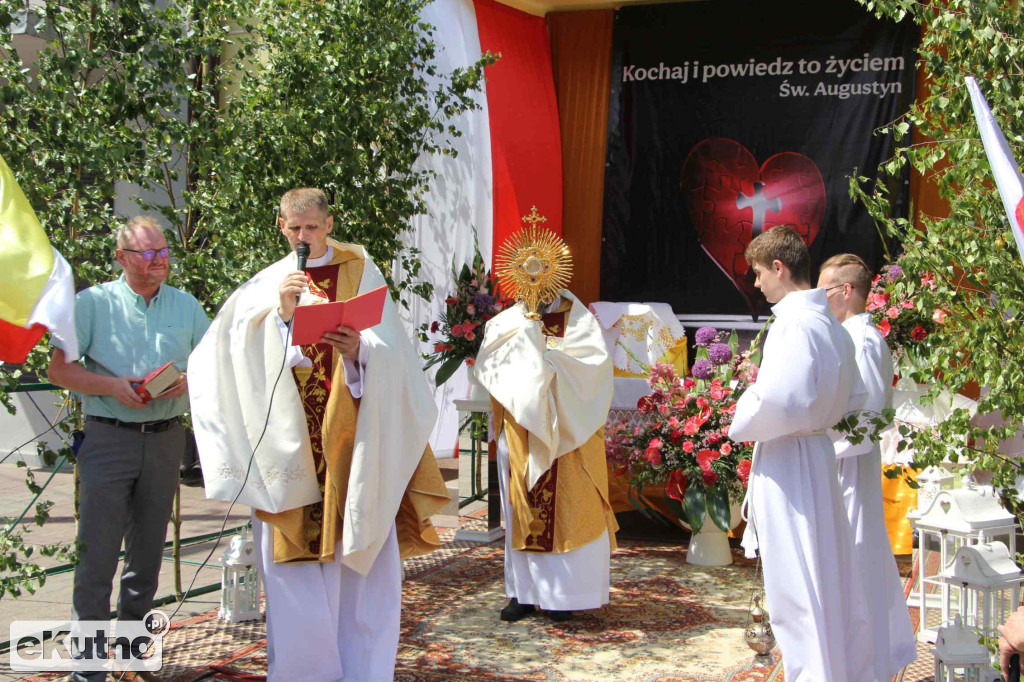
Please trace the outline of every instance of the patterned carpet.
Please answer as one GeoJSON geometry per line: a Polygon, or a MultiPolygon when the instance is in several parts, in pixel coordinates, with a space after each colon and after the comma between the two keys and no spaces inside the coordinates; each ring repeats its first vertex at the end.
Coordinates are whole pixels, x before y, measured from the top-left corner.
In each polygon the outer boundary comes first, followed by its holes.
{"type": "MultiPolygon", "coordinates": [[[[612,558],[612,603],[599,610],[578,614],[574,620],[557,625],[540,613],[513,624],[499,622],[497,613],[504,604],[502,542],[481,545],[452,541],[449,530],[444,547],[433,555],[405,562],[402,632],[395,677],[400,682],[437,682],[455,680],[530,680],[548,682],[568,680],[641,682],[784,682],[777,651],[769,667],[757,665],[742,638],[754,576],[754,565],[735,552],[736,564],[726,568],[704,568],[685,564],[685,547],[655,542],[625,541],[612,558]]],[[[266,675],[265,632],[262,622],[230,625],[218,619],[215,611],[177,624],[165,639],[165,665],[159,676],[168,682],[245,679],[239,675],[266,675]]],[[[919,660],[898,677],[899,682],[931,681],[931,654],[921,646],[919,660]]],[[[901,563],[901,570],[907,578],[909,565],[901,563]]],[[[54,676],[39,676],[36,680],[53,680],[54,676]]]]}

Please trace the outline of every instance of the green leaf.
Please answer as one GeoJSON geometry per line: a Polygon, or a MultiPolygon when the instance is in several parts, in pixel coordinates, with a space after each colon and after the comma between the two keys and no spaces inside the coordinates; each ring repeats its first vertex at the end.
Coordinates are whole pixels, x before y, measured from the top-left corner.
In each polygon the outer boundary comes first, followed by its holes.
{"type": "Polygon", "coordinates": [[[687,512],[687,517],[693,533],[699,533],[704,524],[707,511],[707,505],[704,491],[697,485],[690,485],[684,494],[684,506],[687,512]]]}
{"type": "Polygon", "coordinates": [[[441,386],[446,382],[464,362],[464,359],[459,357],[450,357],[442,363],[435,376],[435,386],[441,386]]]}
{"type": "Polygon", "coordinates": [[[706,495],[707,509],[710,516],[715,525],[724,532],[728,533],[730,529],[731,515],[728,493],[725,484],[719,483],[706,489],[706,495]]]}

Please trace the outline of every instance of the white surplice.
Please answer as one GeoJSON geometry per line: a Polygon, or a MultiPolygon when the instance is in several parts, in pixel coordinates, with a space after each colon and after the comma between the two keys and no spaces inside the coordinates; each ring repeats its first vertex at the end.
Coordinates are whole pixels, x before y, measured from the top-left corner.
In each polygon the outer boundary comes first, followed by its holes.
{"type": "MultiPolygon", "coordinates": [[[[916,658],[916,644],[902,585],[885,524],[881,483],[881,454],[878,442],[866,438],[855,446],[839,434],[833,434],[841,493],[852,531],[856,557],[866,592],[872,632],[875,640],[875,669],[877,679],[889,679],[916,658]]],[[[892,407],[894,367],[891,354],[884,339],[873,323],[868,312],[849,317],[843,324],[854,342],[859,381],[866,396],[850,409],[863,413],[862,424],[892,407]]]]}
{"type": "Polygon", "coordinates": [[[768,613],[782,655],[787,682],[874,682],[873,643],[860,577],[853,555],[851,531],[839,491],[835,451],[826,430],[845,416],[856,372],[852,339],[830,312],[824,289],[792,292],[771,308],[776,318],[767,335],[758,380],[739,398],[729,437],[738,441],[757,441],[746,502],[748,524],[742,543],[750,557],[757,548],[761,555],[768,613]]]}
{"type": "MultiPolygon", "coordinates": [[[[528,431],[530,452],[527,487],[532,487],[558,457],[583,445],[606,421],[612,393],[612,363],[596,318],[568,290],[562,295],[572,302],[564,336],[548,349],[539,321],[528,320],[518,304],[489,321],[475,367],[478,378],[493,397],[511,412],[517,423],[528,431]]],[[[505,559],[506,595],[547,610],[583,610],[599,608],[609,601],[610,573],[610,540],[607,532],[582,547],[561,553],[519,551],[512,548],[509,447],[503,430],[497,434],[497,454],[503,515],[506,520],[505,559]]],[[[553,309],[562,302],[556,300],[549,308],[553,309]]]]}

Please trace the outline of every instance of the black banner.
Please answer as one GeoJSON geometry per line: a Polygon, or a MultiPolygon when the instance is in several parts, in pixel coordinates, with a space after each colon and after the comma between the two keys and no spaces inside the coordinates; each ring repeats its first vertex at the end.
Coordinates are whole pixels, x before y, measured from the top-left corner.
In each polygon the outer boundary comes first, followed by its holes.
{"type": "MultiPolygon", "coordinates": [[[[741,254],[752,236],[777,225],[790,224],[810,245],[813,279],[822,260],[839,252],[855,252],[877,268],[884,253],[878,231],[863,207],[849,199],[848,178],[855,170],[870,177],[893,152],[893,136],[872,134],[905,112],[913,100],[918,29],[910,20],[897,24],[877,19],[852,0],[819,3],[710,1],[623,8],[616,13],[602,249],[602,299],[616,301],[665,301],[680,315],[759,315],[768,309],[741,254]]],[[[906,215],[907,177],[890,187],[897,212],[906,215]]]]}

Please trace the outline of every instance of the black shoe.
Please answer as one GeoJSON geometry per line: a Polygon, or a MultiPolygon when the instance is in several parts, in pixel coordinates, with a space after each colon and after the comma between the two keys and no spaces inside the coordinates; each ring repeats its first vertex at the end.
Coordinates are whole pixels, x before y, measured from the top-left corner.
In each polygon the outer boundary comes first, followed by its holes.
{"type": "Polygon", "coordinates": [[[551,620],[555,622],[562,622],[567,621],[573,618],[573,611],[554,610],[550,610],[546,612],[551,620]]]}
{"type": "Polygon", "coordinates": [[[203,473],[200,467],[196,466],[185,470],[181,471],[181,484],[190,487],[204,487],[203,473]]]}
{"type": "Polygon", "coordinates": [[[536,611],[535,605],[525,605],[518,602],[517,598],[512,597],[507,606],[502,609],[500,613],[500,620],[508,622],[515,622],[536,611]]]}

